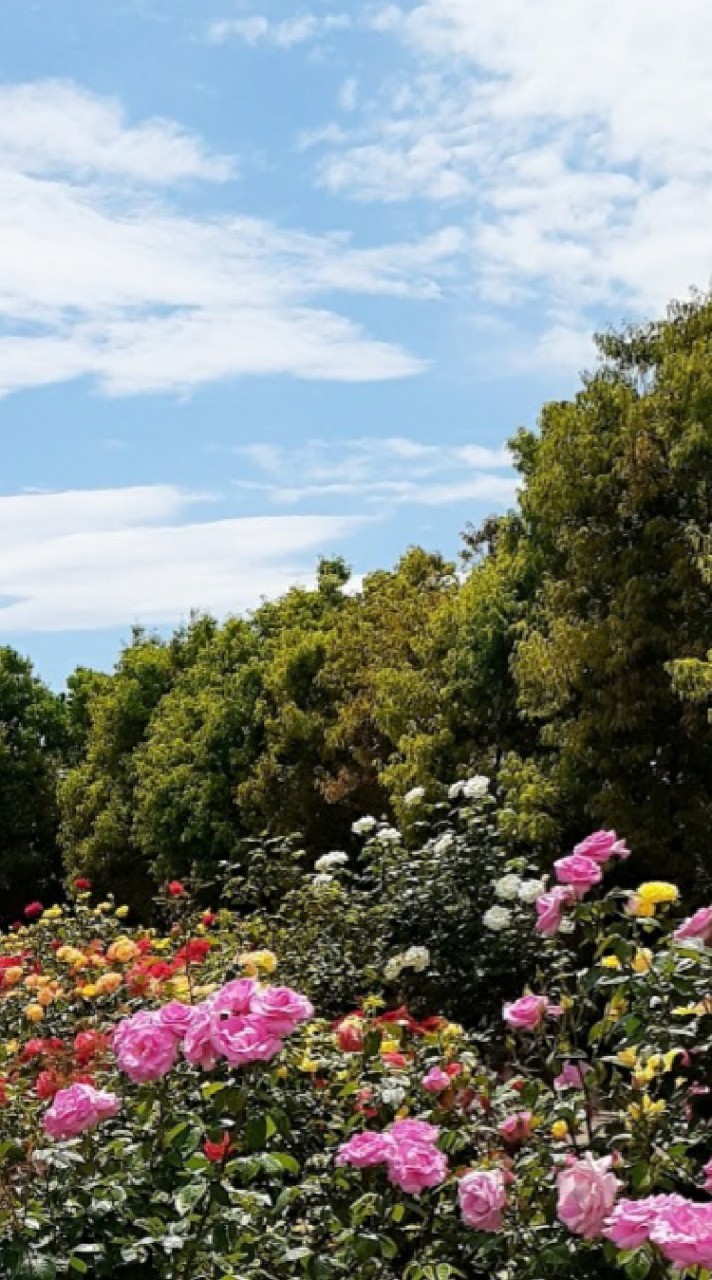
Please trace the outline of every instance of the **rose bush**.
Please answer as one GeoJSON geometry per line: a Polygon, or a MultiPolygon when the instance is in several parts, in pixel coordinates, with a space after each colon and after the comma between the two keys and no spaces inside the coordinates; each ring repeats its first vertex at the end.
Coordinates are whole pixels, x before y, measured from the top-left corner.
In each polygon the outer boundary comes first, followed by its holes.
{"type": "Polygon", "coordinates": [[[633,891],[616,887],[616,868],[629,852],[614,833],[598,832],[554,868],[557,884],[500,854],[474,910],[481,936],[527,955],[528,977],[488,1021],[476,1018],[468,1029],[425,1007],[439,937],[403,937],[408,979],[356,998],[336,1019],[320,1019],[304,993],[257,932],[257,921],[195,906],[187,886],[173,881],[162,895],[163,930],[131,928],[111,901],[94,905],[84,883],[66,908],[31,903],[26,919],[0,939],[0,1274],[11,1280],[81,1276],[99,1280],[281,1280],[300,1275],[310,1280],[444,1280],[461,1277],[543,1280],[547,1277],[700,1277],[712,1270],[712,1104],[709,1057],[712,1040],[712,908],[683,919],[676,885],[644,881],[633,891]],[[391,1006],[389,989],[403,995],[411,991],[416,1004],[391,1006]]]}

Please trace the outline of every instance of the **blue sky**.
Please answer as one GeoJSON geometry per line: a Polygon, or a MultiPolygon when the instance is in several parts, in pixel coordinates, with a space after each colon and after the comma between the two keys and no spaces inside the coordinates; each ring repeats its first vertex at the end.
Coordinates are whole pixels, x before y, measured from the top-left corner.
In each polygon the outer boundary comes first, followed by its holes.
{"type": "Polygon", "coordinates": [[[712,29],[705,0],[476,0],[202,0],[3,0],[0,48],[0,404],[4,444],[0,466],[0,640],[27,652],[55,686],[79,663],[109,667],[133,621],[170,628],[195,606],[224,615],[311,578],[318,555],[339,552],[361,573],[392,562],[413,541],[454,555],[461,527],[511,503],[515,484],[503,443],[519,424],[533,425],[541,401],[570,395],[580,369],[592,363],[592,329],[658,314],[669,298],[708,284],[712,259],[712,29]]]}

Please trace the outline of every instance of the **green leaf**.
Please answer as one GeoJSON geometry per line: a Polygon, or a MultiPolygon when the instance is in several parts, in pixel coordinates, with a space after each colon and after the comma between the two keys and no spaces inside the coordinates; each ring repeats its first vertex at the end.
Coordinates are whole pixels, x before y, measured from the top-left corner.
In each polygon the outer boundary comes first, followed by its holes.
{"type": "Polygon", "coordinates": [[[178,1212],[181,1217],[187,1216],[193,1210],[203,1197],[207,1188],[207,1183],[203,1181],[182,1186],[174,1197],[174,1203],[178,1212]]]}

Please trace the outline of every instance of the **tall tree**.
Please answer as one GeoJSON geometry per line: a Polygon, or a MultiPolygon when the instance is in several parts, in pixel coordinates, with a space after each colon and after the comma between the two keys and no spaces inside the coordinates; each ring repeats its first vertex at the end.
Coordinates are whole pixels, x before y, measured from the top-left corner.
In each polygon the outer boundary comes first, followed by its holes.
{"type": "Polygon", "coordinates": [[[549,404],[542,413],[539,436],[524,432],[514,442],[524,482],[520,503],[527,532],[544,564],[543,584],[516,650],[515,667],[522,713],[540,726],[539,762],[544,778],[558,787],[563,837],[579,834],[585,816],[621,828],[653,871],[670,873],[688,868],[699,880],[710,864],[712,742],[704,708],[681,703],[670,684],[669,663],[678,658],[702,660],[712,645],[712,598],[691,539],[709,530],[712,511],[712,302],[673,307],[664,322],[599,340],[603,363],[572,402],[549,404]]]}
{"type": "Polygon", "coordinates": [[[31,663],[9,647],[1,647],[0,656],[0,914],[6,918],[17,913],[29,896],[38,897],[56,891],[62,876],[58,842],[57,777],[65,742],[66,721],[62,701],[34,675],[31,663]]]}

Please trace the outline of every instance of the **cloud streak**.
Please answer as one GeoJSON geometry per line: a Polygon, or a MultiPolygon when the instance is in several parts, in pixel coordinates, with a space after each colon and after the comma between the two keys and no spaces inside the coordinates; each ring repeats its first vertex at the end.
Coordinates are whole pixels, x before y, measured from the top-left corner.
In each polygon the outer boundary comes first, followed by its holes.
{"type": "Polygon", "coordinates": [[[362,508],[385,513],[393,507],[407,505],[436,507],[468,502],[488,502],[499,510],[512,504],[517,489],[510,453],[505,449],[493,449],[473,443],[459,446],[431,445],[400,437],[358,439],[333,443],[315,439],[293,449],[269,445],[250,445],[237,448],[236,453],[265,477],[261,480],[243,478],[235,482],[238,488],[263,494],[276,506],[292,507],[308,501],[350,498],[362,508]]]}
{"type": "Polygon", "coordinates": [[[315,557],[345,542],[361,526],[358,518],[346,516],[267,516],[178,523],[202,497],[165,486],[0,497],[0,528],[4,549],[0,573],[0,620],[3,633],[104,629],[134,621],[149,624],[174,623],[186,618],[192,608],[224,615],[254,607],[262,596],[277,596],[295,582],[312,580],[315,557]]]}
{"type": "Polygon", "coordinates": [[[86,377],[108,396],[187,391],[221,379],[273,375],[352,382],[414,376],[426,365],[396,342],[373,337],[347,313],[351,296],[438,297],[440,278],[459,249],[459,234],[445,229],[419,242],[360,249],[345,235],[315,235],[279,227],[269,220],[222,212],[219,216],[187,214],[173,198],[183,180],[226,182],[234,172],[230,158],[212,156],[201,142],[167,120],[128,125],[117,104],[70,85],[51,82],[5,88],[0,94],[0,393],[86,377]],[[144,188],[151,184],[168,188],[161,200],[144,188]]]}

